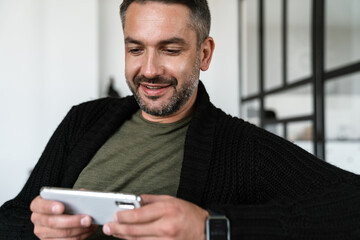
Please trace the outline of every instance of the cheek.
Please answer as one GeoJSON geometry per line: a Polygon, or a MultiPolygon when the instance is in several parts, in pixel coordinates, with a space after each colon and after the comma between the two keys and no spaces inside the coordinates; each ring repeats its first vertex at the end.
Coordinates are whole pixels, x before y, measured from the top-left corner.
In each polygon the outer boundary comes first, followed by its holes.
{"type": "Polygon", "coordinates": [[[185,60],[181,61],[172,62],[168,61],[165,65],[165,67],[167,74],[172,76],[173,77],[174,77],[180,82],[186,81],[187,79],[192,73],[193,64],[190,63],[192,62],[185,60]]]}
{"type": "Polygon", "coordinates": [[[125,76],[128,81],[132,81],[133,79],[136,75],[137,69],[136,62],[132,61],[127,58],[125,60],[125,76]]]}

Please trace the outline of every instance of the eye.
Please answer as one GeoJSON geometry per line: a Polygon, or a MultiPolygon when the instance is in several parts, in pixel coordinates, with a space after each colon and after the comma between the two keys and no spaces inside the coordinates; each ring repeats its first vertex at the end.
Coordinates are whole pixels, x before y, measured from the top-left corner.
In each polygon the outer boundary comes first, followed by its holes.
{"type": "Polygon", "coordinates": [[[166,48],[164,49],[163,50],[163,51],[165,54],[175,56],[180,54],[181,52],[181,50],[179,49],[166,48]]]}
{"type": "Polygon", "coordinates": [[[140,48],[129,48],[128,51],[130,54],[135,56],[139,55],[144,51],[140,48]]]}

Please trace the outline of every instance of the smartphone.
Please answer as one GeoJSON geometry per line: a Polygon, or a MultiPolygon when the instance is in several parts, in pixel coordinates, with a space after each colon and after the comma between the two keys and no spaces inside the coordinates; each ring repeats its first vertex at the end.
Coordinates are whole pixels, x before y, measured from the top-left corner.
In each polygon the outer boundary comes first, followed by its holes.
{"type": "Polygon", "coordinates": [[[64,188],[44,187],[40,191],[40,196],[45,199],[58,201],[63,203],[65,207],[65,214],[85,214],[91,216],[94,224],[103,225],[107,222],[112,222],[114,216],[117,211],[133,209],[141,207],[141,197],[136,195],[120,193],[107,192],[87,191],[64,188]]]}

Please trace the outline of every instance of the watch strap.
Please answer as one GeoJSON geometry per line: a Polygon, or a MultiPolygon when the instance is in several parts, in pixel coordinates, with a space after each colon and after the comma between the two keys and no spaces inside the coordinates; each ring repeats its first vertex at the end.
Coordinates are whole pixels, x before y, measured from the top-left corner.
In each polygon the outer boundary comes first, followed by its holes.
{"type": "Polygon", "coordinates": [[[206,222],[206,240],[230,240],[230,222],[228,218],[225,215],[214,212],[210,210],[208,210],[209,216],[206,222]]]}

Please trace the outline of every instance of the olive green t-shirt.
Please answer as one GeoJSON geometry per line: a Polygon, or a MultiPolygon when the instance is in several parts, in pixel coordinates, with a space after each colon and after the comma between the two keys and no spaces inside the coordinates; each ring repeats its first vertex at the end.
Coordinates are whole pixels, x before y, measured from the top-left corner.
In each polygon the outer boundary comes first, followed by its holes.
{"type": "MultiPolygon", "coordinates": [[[[140,109],[115,132],[111,138],[101,147],[90,162],[83,170],[72,188],[77,189],[84,188],[88,190],[117,192],[138,194],[164,194],[174,196],[176,195],[180,180],[180,175],[183,158],[185,138],[187,129],[190,123],[191,117],[188,117],[177,122],[168,124],[156,123],[145,120],[142,116],[140,109]]],[[[116,239],[112,237],[106,236],[102,233],[102,227],[99,227],[94,235],[87,239],[116,239]]]]}
{"type": "Polygon", "coordinates": [[[150,122],[143,118],[140,109],[115,132],[111,138],[101,147],[90,162],[83,170],[79,176],[74,186],[75,189],[85,188],[89,190],[102,191],[118,192],[138,194],[163,194],[176,196],[177,191],[180,179],[180,173],[182,164],[186,132],[192,117],[188,117],[177,122],[167,124],[150,122]]]}

